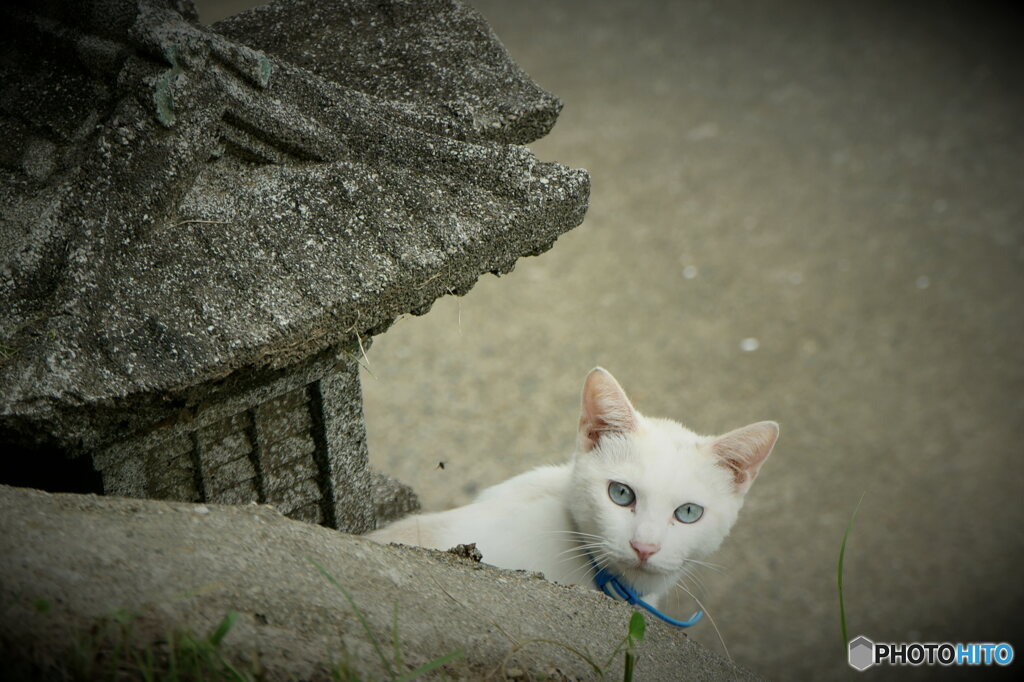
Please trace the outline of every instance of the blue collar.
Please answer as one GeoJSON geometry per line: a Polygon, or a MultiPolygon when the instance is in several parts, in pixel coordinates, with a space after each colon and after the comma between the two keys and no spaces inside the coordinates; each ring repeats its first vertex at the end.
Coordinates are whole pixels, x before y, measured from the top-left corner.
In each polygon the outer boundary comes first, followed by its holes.
{"type": "Polygon", "coordinates": [[[641,598],[637,591],[613,574],[603,569],[598,569],[594,577],[595,586],[608,596],[621,598],[631,605],[638,605],[667,623],[679,627],[688,627],[694,625],[701,619],[703,613],[700,609],[687,620],[677,620],[668,616],[641,598]]]}

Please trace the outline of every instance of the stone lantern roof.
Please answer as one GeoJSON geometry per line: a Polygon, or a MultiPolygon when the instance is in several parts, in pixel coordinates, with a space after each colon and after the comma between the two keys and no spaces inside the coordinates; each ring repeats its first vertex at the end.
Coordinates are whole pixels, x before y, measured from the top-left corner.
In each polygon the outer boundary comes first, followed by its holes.
{"type": "Polygon", "coordinates": [[[312,406],[308,423],[319,479],[342,476],[330,454],[332,443],[357,443],[356,459],[365,459],[358,380],[352,358],[403,313],[423,314],[442,294],[465,294],[483,272],[507,273],[521,256],[539,254],[584,217],[590,186],[586,172],[539,161],[523,145],[551,129],[561,105],[517,68],[480,15],[454,0],[312,2],[284,0],[204,28],[187,0],[90,0],[77,3],[9,3],[0,8],[5,35],[0,60],[0,126],[6,141],[0,160],[0,443],[31,449],[43,443],[67,455],[91,455],[109,492],[208,500],[214,484],[200,454],[203,428],[248,435],[240,446],[252,468],[229,478],[236,482],[251,474],[253,499],[266,499],[271,470],[261,472],[258,407],[276,400],[312,406]],[[153,471],[166,469],[167,443],[189,434],[192,490],[154,483],[143,470],[141,452],[164,451],[153,471]],[[330,402],[357,423],[356,435],[339,436],[321,407],[330,402]],[[349,379],[339,394],[304,388],[343,374],[349,379]],[[250,425],[223,426],[245,413],[250,425]]]}

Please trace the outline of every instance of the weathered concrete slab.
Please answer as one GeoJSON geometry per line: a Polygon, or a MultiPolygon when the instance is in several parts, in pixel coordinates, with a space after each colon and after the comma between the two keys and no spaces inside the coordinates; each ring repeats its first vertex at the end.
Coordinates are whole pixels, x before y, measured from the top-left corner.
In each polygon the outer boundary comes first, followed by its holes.
{"type": "MultiPolygon", "coordinates": [[[[376,636],[389,641],[393,610],[397,603],[402,651],[410,669],[449,651],[465,650],[465,658],[443,670],[455,678],[478,679],[486,673],[517,670],[529,679],[593,679],[596,671],[563,647],[537,641],[546,639],[567,645],[603,661],[625,634],[631,608],[591,590],[558,586],[533,575],[496,569],[449,554],[377,544],[314,525],[292,521],[266,506],[221,506],[46,493],[0,485],[0,646],[7,665],[58,659],[83,629],[120,608],[139,611],[136,627],[139,638],[164,636],[170,626],[208,632],[232,609],[241,615],[224,645],[237,656],[258,656],[270,679],[323,679],[345,648],[356,671],[370,679],[381,679],[385,672],[345,598],[307,561],[312,558],[326,568],[352,595],[376,636]],[[33,606],[37,599],[46,599],[54,608],[44,614],[33,606]]],[[[754,679],[751,675],[688,640],[681,631],[649,620],[646,640],[640,645],[636,680],[754,679]]],[[[621,656],[607,667],[612,678],[622,670],[621,656]]]]}

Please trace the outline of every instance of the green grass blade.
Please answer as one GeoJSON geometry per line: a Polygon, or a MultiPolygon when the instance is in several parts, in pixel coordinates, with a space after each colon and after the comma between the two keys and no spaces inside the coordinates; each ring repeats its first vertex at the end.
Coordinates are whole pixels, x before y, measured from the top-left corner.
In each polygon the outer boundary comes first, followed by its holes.
{"type": "Polygon", "coordinates": [[[625,655],[625,665],[623,678],[624,682],[632,682],[635,663],[635,656],[631,651],[627,651],[625,655]]]}
{"type": "Polygon", "coordinates": [[[178,671],[178,664],[176,646],[174,638],[174,633],[169,631],[166,638],[168,651],[168,671],[166,679],[172,681],[177,680],[179,676],[178,671]]]}
{"type": "Polygon", "coordinates": [[[233,682],[249,682],[252,678],[251,676],[238,670],[227,658],[217,653],[217,658],[221,672],[229,680],[233,682]]]}
{"type": "Polygon", "coordinates": [[[602,676],[604,668],[608,668],[622,650],[631,646],[629,634],[627,634],[612,651],[602,665],[597,669],[601,670],[602,676]]]}
{"type": "Polygon", "coordinates": [[[218,647],[223,639],[232,628],[238,617],[238,613],[230,610],[211,635],[209,641],[214,647],[218,647]]]}
{"type": "Polygon", "coordinates": [[[449,662],[464,656],[464,651],[454,651],[434,659],[420,666],[397,679],[396,682],[406,682],[425,674],[449,662]]]}
{"type": "Polygon", "coordinates": [[[847,542],[855,518],[866,493],[866,490],[861,496],[850,517],[842,540],[838,559],[837,576],[839,608],[842,642],[843,650],[847,649],[849,640],[847,630],[843,590],[843,573],[844,559],[847,542]]]}
{"type": "Polygon", "coordinates": [[[643,641],[646,627],[643,614],[639,611],[634,611],[630,619],[628,630],[631,645],[635,642],[643,641]]]}
{"type": "Polygon", "coordinates": [[[133,656],[135,664],[135,669],[143,679],[143,682],[155,682],[155,659],[151,647],[146,647],[140,651],[133,651],[133,656]]]}
{"type": "Polygon", "coordinates": [[[378,641],[361,611],[348,591],[325,569],[311,557],[306,558],[313,565],[341,592],[352,608],[361,624],[377,654],[384,666],[388,672],[388,676],[393,679],[396,675],[391,663],[384,653],[378,641]]]}
{"type": "Polygon", "coordinates": [[[123,640],[115,640],[112,647],[110,658],[108,662],[109,668],[108,677],[112,680],[118,680],[118,674],[119,662],[122,656],[122,648],[124,644],[123,640]]]}
{"type": "MultiPolygon", "coordinates": [[[[580,651],[573,647],[562,642],[543,638],[533,638],[525,641],[518,645],[514,651],[521,651],[527,646],[534,643],[543,643],[559,647],[575,655],[589,665],[599,678],[603,679],[605,675],[603,668],[586,653],[580,651]]],[[[623,638],[623,645],[627,639],[623,638]]]]}

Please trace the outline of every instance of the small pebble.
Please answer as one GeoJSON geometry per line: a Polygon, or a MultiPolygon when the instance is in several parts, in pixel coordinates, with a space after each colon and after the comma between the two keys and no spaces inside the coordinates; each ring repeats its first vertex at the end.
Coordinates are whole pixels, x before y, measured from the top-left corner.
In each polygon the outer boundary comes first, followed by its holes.
{"type": "Polygon", "coordinates": [[[696,278],[698,274],[698,268],[693,265],[686,265],[683,270],[683,277],[688,280],[691,280],[696,278]]]}
{"type": "Polygon", "coordinates": [[[749,337],[744,339],[740,342],[740,347],[742,351],[747,352],[752,352],[757,350],[760,345],[758,339],[753,337],[749,337]]]}

